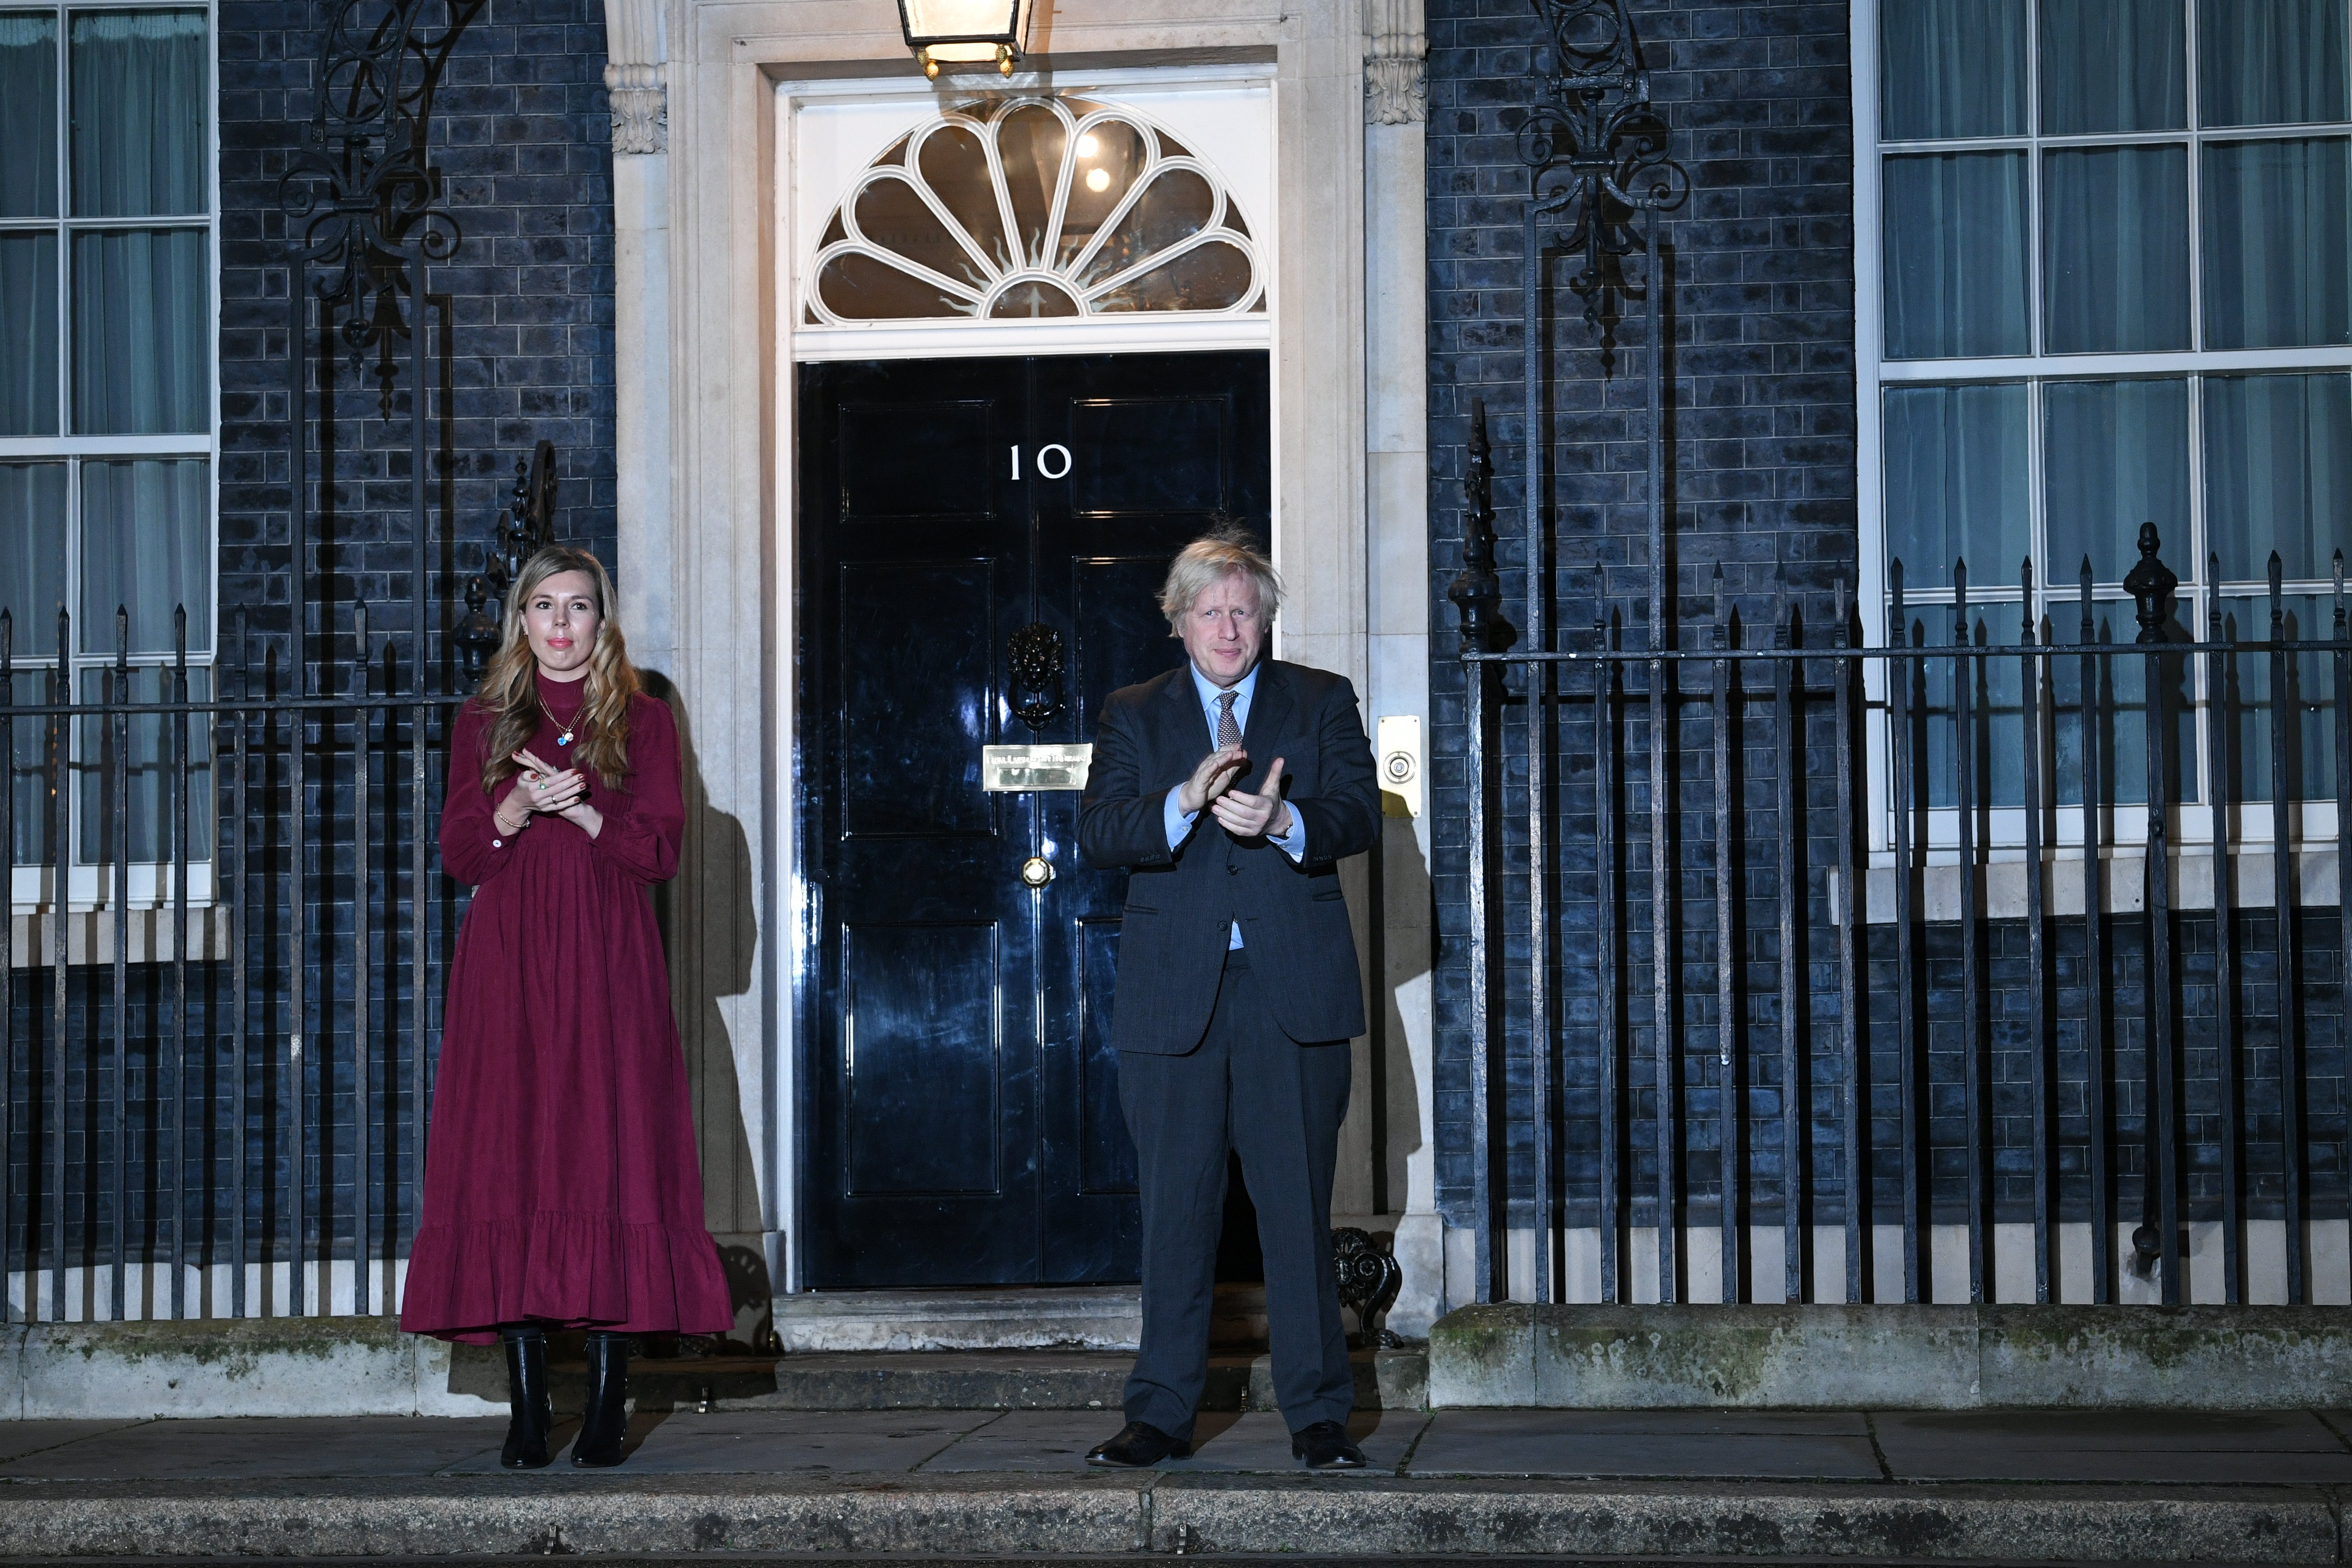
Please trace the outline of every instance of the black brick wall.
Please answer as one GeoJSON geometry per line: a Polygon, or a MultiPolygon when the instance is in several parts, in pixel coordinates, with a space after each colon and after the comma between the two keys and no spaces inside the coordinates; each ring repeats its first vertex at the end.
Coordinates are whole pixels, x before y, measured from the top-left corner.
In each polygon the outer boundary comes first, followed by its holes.
{"type": "MultiPolygon", "coordinates": [[[[594,0],[488,0],[452,54],[435,104],[430,158],[443,176],[441,202],[464,237],[460,249],[429,274],[434,368],[428,511],[436,635],[464,611],[454,591],[474,569],[517,459],[540,437],[555,440],[564,487],[562,533],[611,559],[614,536],[612,194],[602,8],[594,0]]],[[[331,12],[322,0],[225,0],[220,11],[223,240],[221,593],[225,621],[245,605],[262,646],[282,650],[291,584],[287,505],[287,226],[276,187],[311,109],[321,28],[331,12]]],[[[404,372],[389,423],[379,416],[374,384],[339,357],[331,390],[313,395],[312,487],[326,465],[333,482],[317,496],[304,557],[316,637],[321,599],[344,658],[352,600],[368,599],[374,626],[407,642],[410,575],[408,384],[404,372]]]]}
{"type": "MultiPolygon", "coordinates": [[[[1748,621],[1767,620],[1778,576],[1825,624],[1832,578],[1851,575],[1854,557],[1850,147],[1845,7],[1826,5],[1652,3],[1634,6],[1657,105],[1673,131],[1672,155],[1691,174],[1692,196],[1665,224],[1670,530],[1685,630],[1717,563],[1748,621]]],[[[1461,931],[1465,901],[1462,673],[1449,655],[1455,616],[1443,592],[1460,564],[1465,444],[1472,399],[1486,398],[1496,444],[1507,620],[1524,621],[1519,476],[1524,473],[1521,211],[1528,180],[1513,135],[1539,90],[1540,24],[1520,0],[1433,0],[1428,20],[1433,590],[1440,655],[1433,664],[1435,882],[1442,932],[1461,931]]],[[[1640,300],[1620,300],[1606,323],[1620,346],[1606,361],[1555,262],[1546,308],[1554,483],[1548,503],[1563,593],[1549,613],[1571,647],[1591,645],[1596,608],[1613,608],[1638,647],[1647,595],[1640,300]]],[[[1569,743],[1560,758],[1572,796],[1558,922],[1569,973],[1591,975],[1595,892],[1589,740],[1569,743]]],[[[1441,1201],[1458,1213],[1469,1184],[1466,1041],[1442,1031],[1436,1094],[1441,1201]]],[[[1589,1119],[1595,1047],[1590,989],[1568,1000],[1572,1121],[1589,1119]]],[[[1507,1022],[1518,1120],[1526,1116],[1525,942],[1508,953],[1517,1010],[1507,1022]]],[[[1458,1018],[1468,979],[1458,942],[1443,942],[1437,978],[1438,1016],[1458,1018]]],[[[1518,877],[1507,879],[1511,928],[1524,930],[1524,822],[1495,817],[1518,877]]],[[[1595,1149],[1587,1145],[1570,1158],[1589,1194],[1595,1149]]],[[[1524,750],[1517,704],[1503,715],[1509,752],[1524,750]]],[[[1531,1168],[1521,1150],[1513,1158],[1514,1192],[1524,1195],[1531,1168]]],[[[1646,908],[1627,908],[1627,923],[1645,928],[1646,908]]],[[[1646,973],[1646,945],[1627,955],[1646,973]]],[[[1505,786],[1525,799],[1521,773],[1505,786]]],[[[1623,742],[1647,745],[1630,723],[1623,742]]]]}
{"type": "MultiPolygon", "coordinates": [[[[1671,635],[1684,647],[1713,646],[1712,575],[1719,565],[1745,647],[1769,646],[1786,609],[1799,613],[1806,647],[1828,647],[1836,588],[1853,584],[1856,537],[1848,14],[1844,6],[1652,0],[1633,6],[1657,102],[1694,189],[1665,226],[1671,635]]],[[[1432,0],[1429,128],[1434,884],[1439,922],[1437,1119],[1439,1202],[1458,1223],[1470,1222],[1472,1114],[1465,1001],[1467,739],[1447,585],[1460,566],[1466,437],[1473,399],[1487,403],[1507,622],[1526,626],[1521,226],[1528,178],[1513,134],[1540,91],[1539,23],[1523,0],[1432,0]]],[[[1780,999],[1777,729],[1768,673],[1748,674],[1734,741],[1743,1125],[1750,1223],[1777,1222],[1783,1184],[1781,1029],[1799,1026],[1813,1221],[1843,1215],[1837,945],[1828,896],[1838,769],[1828,703],[1806,706],[1796,1019],[1784,1018],[1780,999]]],[[[1595,837],[1592,708],[1580,694],[1562,704],[1550,739],[1558,865],[1547,966],[1557,965],[1561,1192],[1572,1224],[1593,1224],[1600,1156],[1599,910],[1603,897],[1620,914],[1616,958],[1624,984],[1622,1180],[1639,1222],[1651,1222],[1655,1178],[1646,700],[1619,708],[1621,855],[1605,889],[1595,837]]],[[[1593,647],[1601,613],[1629,649],[1647,639],[1642,301],[1620,298],[1601,324],[1615,344],[1606,358],[1556,259],[1543,305],[1551,482],[1543,510],[1559,573],[1550,647],[1593,647]]],[[[1713,1224],[1720,1179],[1711,718],[1703,700],[1685,704],[1675,736],[1675,984],[1681,1180],[1692,1223],[1713,1224]]],[[[1501,854],[1502,1022],[1511,1124],[1509,1194],[1523,1217],[1532,1191],[1526,804],[1526,675],[1510,672],[1490,747],[1501,784],[1483,805],[1501,854]]],[[[2031,1217],[2032,1053],[2022,924],[1984,928],[1980,1049],[1999,1217],[2031,1217]]],[[[1932,1212],[1947,1222],[1965,1217],[1967,1165],[1957,927],[1927,931],[1913,995],[1928,1027],[1920,1061],[1932,1212]]],[[[2299,925],[2307,1037],[2305,1148],[2314,1212],[2345,1212],[2345,1054],[2336,921],[2315,912],[2299,925]]],[[[2242,1139],[2252,1213],[2279,1213],[2281,1156],[2274,945],[2268,916],[2241,916],[2242,1139]]],[[[2179,922],[2178,965],[2190,1213],[2213,1213],[2221,1156],[2210,916],[2179,922]]],[[[2052,1093],[2062,1215],[2085,1214],[2089,1140],[2083,927],[2074,920],[2051,932],[2052,1093]]],[[[2116,921],[2108,938],[2109,1064],[2119,1218],[2137,1218],[2143,1120],[2142,945],[2137,920],[2116,921]]],[[[1870,931],[1864,1012],[1876,1218],[1900,1217],[1900,1126],[1893,931],[1870,931]]],[[[1682,690],[1705,698],[1705,668],[1685,676],[1682,690]]]]}

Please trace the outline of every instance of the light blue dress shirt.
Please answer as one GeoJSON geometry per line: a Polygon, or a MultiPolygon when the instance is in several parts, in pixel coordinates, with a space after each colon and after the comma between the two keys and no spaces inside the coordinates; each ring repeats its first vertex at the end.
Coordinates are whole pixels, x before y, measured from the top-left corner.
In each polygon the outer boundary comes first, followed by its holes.
{"type": "MultiPolygon", "coordinates": [[[[1164,797],[1163,817],[1170,850],[1179,849],[1196,826],[1202,813],[1184,813],[1178,805],[1182,784],[1172,787],[1164,797]]],[[[1221,689],[1209,681],[1195,667],[1187,667],[1204,718],[1212,751],[1215,745],[1221,689]]],[[[1303,816],[1294,809],[1289,814],[1291,825],[1285,835],[1268,839],[1296,863],[1303,861],[1306,841],[1303,816]]],[[[1234,720],[1244,734],[1258,672],[1255,666],[1234,688],[1234,720]]],[[[1229,950],[1244,946],[1238,921],[1233,923],[1229,950]]]]}

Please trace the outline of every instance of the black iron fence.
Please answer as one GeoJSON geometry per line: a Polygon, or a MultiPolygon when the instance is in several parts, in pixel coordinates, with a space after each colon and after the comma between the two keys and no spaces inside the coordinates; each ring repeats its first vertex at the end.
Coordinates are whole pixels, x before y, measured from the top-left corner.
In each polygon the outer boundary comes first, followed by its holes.
{"type": "Polygon", "coordinates": [[[0,1272],[18,1321],[370,1313],[396,1310],[400,1263],[413,1229],[439,1018],[436,997],[457,896],[426,860],[447,713],[462,698],[422,695],[360,605],[351,611],[344,695],[309,697],[274,659],[252,655],[242,611],[218,662],[189,660],[184,613],[170,661],[134,663],[121,614],[110,664],[74,658],[71,620],[59,611],[54,661],[18,663],[12,616],[0,612],[0,755],[11,759],[11,788],[0,791],[0,880],[22,910],[10,934],[11,1005],[0,1013],[0,1148],[7,1151],[0,1272]]]}
{"type": "Polygon", "coordinates": [[[2201,1277],[2194,1293],[2221,1300],[2347,1299],[2340,1255],[2321,1269],[2305,1242],[2315,1194],[2339,1216],[2345,1194],[2344,1013],[2352,878],[2339,876],[2326,909],[2325,852],[2352,868],[2352,648],[2338,553],[2326,637],[2296,637],[2273,556],[2268,601],[2241,601],[2269,641],[2241,640],[2215,598],[2201,637],[2183,624],[2152,525],[2120,600],[2083,574],[2077,603],[2037,594],[2031,563],[1998,605],[1972,601],[1965,564],[1925,604],[1891,568],[1884,646],[1864,646],[1860,609],[1837,587],[1827,628],[1810,626],[1785,595],[1753,637],[1717,585],[1672,637],[1630,648],[1616,620],[1548,629],[1545,616],[1571,586],[1530,538],[1527,605],[1504,650],[1484,408],[1473,426],[1463,612],[1473,1220],[1479,1299],[1916,1300],[1998,1296],[2002,1227],[2031,1248],[2011,1299],[2072,1300],[2186,1299],[2191,1220],[2218,1231],[2219,1289],[2201,1277]],[[2242,903],[2241,872],[2268,862],[2267,896],[2242,903]],[[2065,1259],[2065,1225],[2087,1226],[2088,1258],[2065,1259]],[[1779,1280],[1748,1250],[1777,1240],[1779,1280]],[[2192,872],[2212,884],[2187,901],[2176,880],[2192,872]],[[1937,1264],[1939,1228],[1965,1255],[1937,1264]]]}

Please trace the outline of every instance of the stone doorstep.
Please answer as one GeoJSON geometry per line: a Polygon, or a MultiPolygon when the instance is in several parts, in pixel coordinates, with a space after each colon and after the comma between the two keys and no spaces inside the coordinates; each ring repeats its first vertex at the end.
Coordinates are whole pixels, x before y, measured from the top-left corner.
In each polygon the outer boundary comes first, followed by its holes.
{"type": "MultiPolygon", "coordinates": [[[[803,1291],[772,1299],[772,1323],[782,1349],[788,1352],[978,1351],[1060,1349],[1133,1352],[1139,1342],[1141,1324],[1139,1288],[1133,1285],[1035,1288],[1010,1287],[803,1291]]],[[[1267,1334],[1264,1285],[1226,1281],[1216,1286],[1211,1325],[1213,1345],[1264,1344],[1267,1334]]]]}
{"type": "Polygon", "coordinates": [[[12,1557],[396,1556],[453,1554],[814,1552],[1121,1555],[1138,1552],[1377,1557],[1431,1554],[1977,1560],[2020,1562],[2336,1563],[2340,1500],[2325,1488],[2173,1489],[2146,1487],[1675,1485],[1426,1481],[1360,1477],[988,1476],[919,1480],[901,1475],[842,1476],[802,1483],[762,1478],[633,1478],[614,1472],[522,1487],[507,1476],[359,1483],[95,1483],[0,1488],[0,1555],[12,1557]]]}
{"type": "MultiPolygon", "coordinates": [[[[841,1352],[774,1357],[634,1358],[629,1371],[632,1398],[639,1409],[767,1409],[816,1411],[942,1410],[1118,1410],[1133,1357],[1122,1352],[975,1351],[943,1352],[841,1352]]],[[[1352,1352],[1360,1409],[1418,1409],[1426,1406],[1426,1353],[1411,1348],[1352,1352]]],[[[1210,1411],[1264,1411],[1276,1408],[1269,1356],[1261,1351],[1213,1352],[1200,1408],[1210,1411]]],[[[494,1402],[506,1399],[503,1353],[495,1347],[457,1346],[452,1360],[449,1390],[494,1402]]],[[[560,1410],[579,1409],[584,1394],[585,1363],[561,1354],[551,1360],[551,1387],[560,1410]]]]}

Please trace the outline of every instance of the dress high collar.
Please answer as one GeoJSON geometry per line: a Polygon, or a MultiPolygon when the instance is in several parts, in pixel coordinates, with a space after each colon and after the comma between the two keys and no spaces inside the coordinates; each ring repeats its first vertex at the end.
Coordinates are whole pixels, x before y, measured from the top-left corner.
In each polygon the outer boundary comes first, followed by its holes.
{"type": "Polygon", "coordinates": [[[568,715],[581,707],[584,700],[586,680],[562,682],[550,679],[543,673],[534,671],[534,678],[539,697],[552,714],[568,715]]]}

